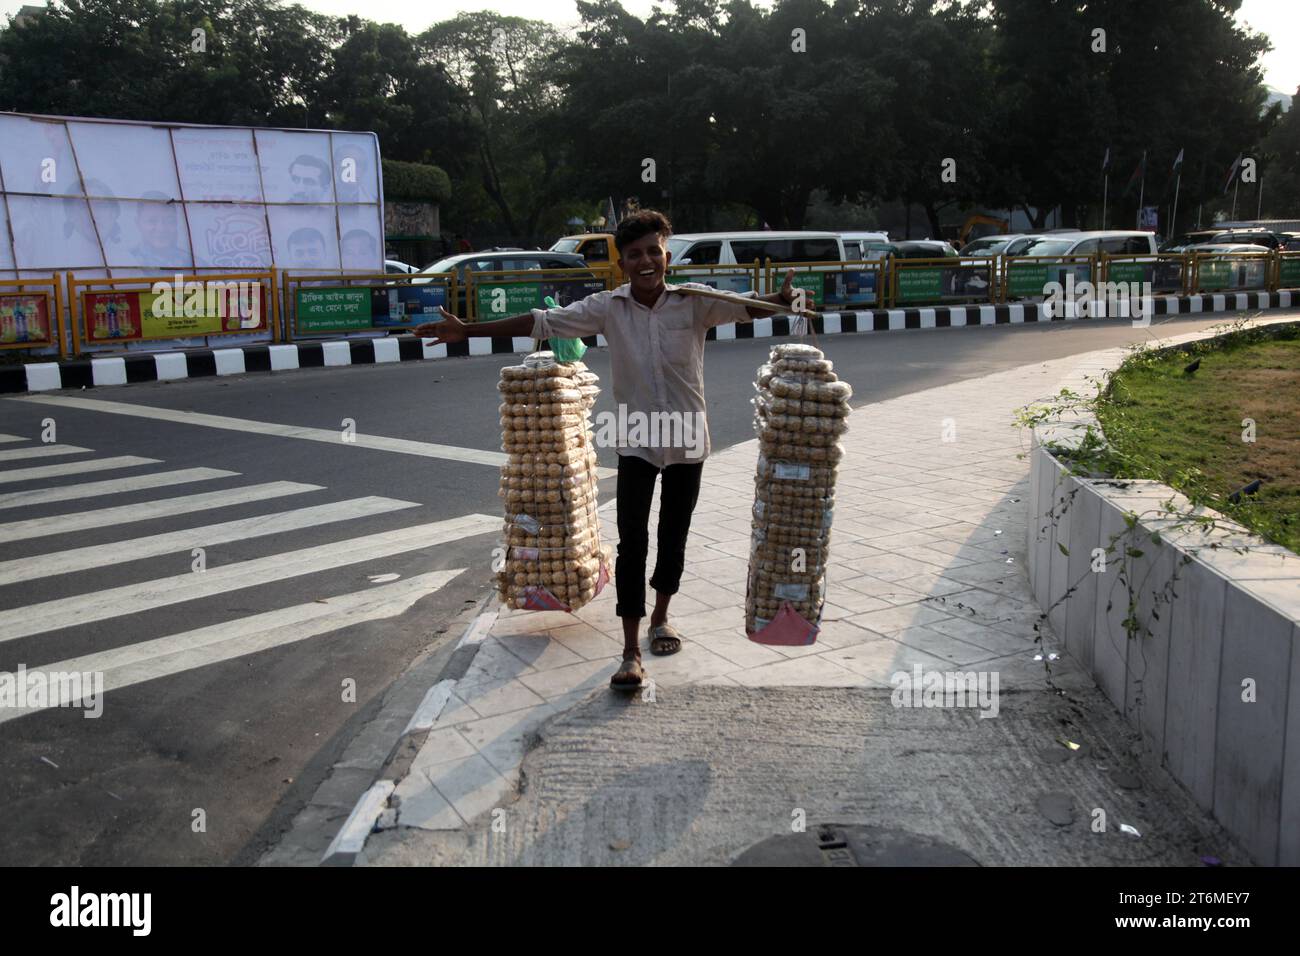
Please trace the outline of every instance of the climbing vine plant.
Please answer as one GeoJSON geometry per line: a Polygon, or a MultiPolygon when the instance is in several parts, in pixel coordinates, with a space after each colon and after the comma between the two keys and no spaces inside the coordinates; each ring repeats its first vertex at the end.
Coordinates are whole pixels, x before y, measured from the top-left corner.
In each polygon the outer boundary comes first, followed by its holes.
{"type": "MultiPolygon", "coordinates": [[[[1069,602],[1090,575],[1105,572],[1113,563],[1118,570],[1107,603],[1107,639],[1121,653],[1109,624],[1117,600],[1123,603],[1122,629],[1127,640],[1149,637],[1178,594],[1182,569],[1204,549],[1227,549],[1243,555],[1251,549],[1246,541],[1195,543],[1194,530],[1206,537],[1223,525],[1233,531],[1246,531],[1234,522],[1226,523],[1214,510],[1226,505],[1221,491],[1213,491],[1196,468],[1162,476],[1150,475],[1148,465],[1119,450],[1125,443],[1109,443],[1098,422],[1097,412],[1102,403],[1115,400],[1123,387],[1121,375],[1165,360],[1169,352],[1144,343],[1133,347],[1123,364],[1101,377],[1084,380],[1092,396],[1065,388],[1048,400],[1020,408],[1013,425],[1024,430],[1054,426],[1055,433],[1068,432],[1069,441],[1048,437],[1043,445],[1063,467],[1067,476],[1120,490],[1133,487],[1137,479],[1158,478],[1181,489],[1143,510],[1124,513],[1124,526],[1091,552],[1088,569],[1067,584],[1062,594],[1043,610],[1034,626],[1041,657],[1051,686],[1051,658],[1043,644],[1043,623],[1055,609],[1069,602]],[[1147,552],[1163,548],[1166,537],[1178,536],[1184,552],[1169,565],[1147,552]]],[[[1244,319],[1214,329],[1216,336],[1179,347],[1191,364],[1209,352],[1279,337],[1291,338],[1300,333],[1300,324],[1257,326],[1244,319]]],[[[1056,482],[1051,507],[1031,516],[1039,535],[1058,525],[1073,506],[1081,487],[1077,483],[1064,492],[1056,482]]],[[[1057,548],[1068,557],[1067,545],[1057,541],[1057,548]]],[[[1140,687],[1136,705],[1141,706],[1140,687]]]]}

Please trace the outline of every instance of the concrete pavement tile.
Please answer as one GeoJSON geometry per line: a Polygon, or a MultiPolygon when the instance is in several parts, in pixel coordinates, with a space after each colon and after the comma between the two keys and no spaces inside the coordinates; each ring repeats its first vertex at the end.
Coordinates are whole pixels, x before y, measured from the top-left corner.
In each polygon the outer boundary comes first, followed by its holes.
{"type": "Polygon", "coordinates": [[[493,639],[503,647],[537,672],[541,672],[569,665],[584,659],[558,642],[552,640],[549,632],[522,635],[507,633],[494,635],[493,639]]]}
{"type": "Polygon", "coordinates": [[[549,632],[552,638],[580,658],[588,660],[606,658],[613,654],[620,654],[623,643],[620,635],[602,630],[584,621],[549,632]]]}
{"type": "Polygon", "coordinates": [[[918,602],[925,598],[926,594],[913,589],[902,583],[885,581],[870,575],[861,575],[843,582],[842,586],[887,603],[891,606],[899,606],[918,602]]]}
{"type": "Polygon", "coordinates": [[[717,631],[699,635],[695,638],[696,642],[707,647],[713,653],[724,658],[738,668],[747,668],[780,661],[785,658],[769,647],[749,640],[743,633],[743,629],[736,629],[732,631],[717,631]]]}
{"type": "Polygon", "coordinates": [[[464,827],[464,821],[451,805],[437,790],[429,779],[422,773],[411,773],[399,783],[394,792],[399,808],[397,820],[399,825],[428,830],[456,830],[464,827]]]}
{"type": "Polygon", "coordinates": [[[613,655],[610,659],[586,661],[538,673],[527,674],[521,677],[521,682],[548,701],[577,691],[588,691],[608,685],[609,678],[616,671],[621,655],[613,655]]]}
{"type": "Polygon", "coordinates": [[[679,595],[689,596],[710,609],[739,606],[743,603],[743,594],[705,580],[698,580],[680,585],[679,595]]]}
{"type": "Polygon", "coordinates": [[[908,577],[919,574],[943,574],[946,569],[937,565],[919,561],[893,554],[889,554],[854,562],[853,566],[865,573],[887,581],[905,583],[908,577]]]}
{"type": "Polygon", "coordinates": [[[883,609],[893,606],[887,601],[867,595],[846,586],[840,587],[828,588],[828,594],[833,594],[836,605],[848,611],[845,617],[858,613],[883,609]]]}
{"type": "Polygon", "coordinates": [[[476,719],[481,716],[460,695],[453,691],[438,718],[433,725],[434,730],[476,719]]]}
{"type": "MultiPolygon", "coordinates": [[[[544,703],[545,699],[532,691],[517,679],[490,685],[484,685],[478,688],[473,698],[473,709],[480,718],[492,717],[533,707],[544,703]]],[[[465,724],[471,721],[460,721],[465,724]]]]}
{"type": "Polygon", "coordinates": [[[453,728],[430,731],[411,765],[411,772],[423,772],[437,765],[473,756],[477,749],[453,728]]]}
{"type": "Polygon", "coordinates": [[[734,671],[737,665],[695,641],[683,643],[682,650],[676,654],[663,657],[643,653],[643,663],[648,677],[663,686],[675,686],[684,685],[734,671]]]}
{"type": "Polygon", "coordinates": [[[995,658],[999,655],[984,648],[964,642],[947,634],[921,626],[909,628],[895,633],[891,637],[901,643],[933,655],[953,664],[964,666],[995,658]]]}
{"type": "Polygon", "coordinates": [[[467,700],[472,698],[465,689],[479,684],[497,683],[530,673],[534,670],[509,651],[492,637],[488,637],[480,646],[464,676],[457,682],[457,689],[467,700]]]}
{"type": "Polygon", "coordinates": [[[1033,638],[1032,632],[1025,634],[1009,633],[1002,629],[1002,624],[990,625],[971,620],[952,618],[947,621],[933,622],[926,627],[953,636],[967,643],[982,647],[994,654],[1001,656],[1012,654],[1030,654],[1037,653],[1037,645],[1033,638]]]}
{"type": "Polygon", "coordinates": [[[919,604],[911,604],[878,611],[869,612],[849,618],[850,623],[887,635],[911,627],[947,619],[950,615],[936,609],[919,604]]]}
{"type": "Polygon", "coordinates": [[[499,772],[481,754],[458,761],[440,765],[427,773],[428,777],[442,797],[451,804],[463,819],[470,822],[480,815],[508,802],[514,791],[517,774],[506,776],[499,772]]]}
{"type": "Polygon", "coordinates": [[[866,686],[861,676],[824,657],[815,655],[733,672],[730,676],[739,684],[750,687],[777,686],[816,686],[829,687],[866,686]]]}

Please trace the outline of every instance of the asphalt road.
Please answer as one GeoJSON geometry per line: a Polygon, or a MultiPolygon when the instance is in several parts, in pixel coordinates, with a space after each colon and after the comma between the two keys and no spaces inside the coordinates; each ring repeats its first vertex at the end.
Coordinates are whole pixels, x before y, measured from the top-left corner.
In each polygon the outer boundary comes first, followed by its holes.
{"type": "MultiPolygon", "coordinates": [[[[244,863],[256,858],[321,777],[386,688],[417,655],[441,641],[450,620],[484,594],[500,516],[496,487],[498,370],[518,357],[487,356],[425,363],[312,370],[56,393],[0,401],[0,438],[0,672],[19,667],[105,671],[113,685],[96,720],[71,709],[0,713],[0,864],[244,863]],[[97,484],[164,474],[176,484],[108,488],[97,484]],[[72,470],[123,455],[152,460],[98,471],[72,470]],[[62,467],[65,473],[21,475],[20,469],[62,467]],[[49,500],[53,489],[84,485],[60,500],[49,500]],[[58,445],[39,441],[52,419],[58,445]],[[359,439],[345,440],[348,418],[359,439]]],[[[832,336],[821,343],[860,405],[1010,368],[1210,326],[1219,319],[1182,317],[1137,330],[1123,320],[832,336]]],[[[709,343],[705,357],[713,448],[749,440],[753,372],[766,356],[772,340],[709,343]]],[[[587,365],[607,379],[608,354],[593,349],[587,365]]],[[[604,448],[600,463],[613,467],[616,455],[604,448]]],[[[596,409],[613,409],[606,391],[596,409]]]]}

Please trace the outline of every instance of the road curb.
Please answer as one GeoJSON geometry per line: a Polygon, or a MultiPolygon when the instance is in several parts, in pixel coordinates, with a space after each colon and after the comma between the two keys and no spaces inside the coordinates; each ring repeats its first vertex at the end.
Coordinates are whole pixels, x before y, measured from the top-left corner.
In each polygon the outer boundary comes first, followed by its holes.
{"type": "MultiPolygon", "coordinates": [[[[58,362],[33,363],[0,368],[0,392],[8,394],[245,374],[252,372],[283,372],[306,368],[332,368],[485,355],[526,353],[533,350],[533,339],[504,337],[476,338],[461,343],[432,345],[412,335],[389,336],[279,345],[257,344],[237,347],[82,358],[58,362]]],[[[812,325],[817,336],[1041,322],[1084,321],[1086,317],[1048,317],[1039,302],[1009,304],[950,306],[823,313],[812,325]]],[[[1277,309],[1300,305],[1300,290],[1272,292],[1224,293],[1153,297],[1154,315],[1193,314],[1254,309],[1277,309]]],[[[740,340],[790,336],[790,318],[772,317],[719,326],[708,331],[707,340],[740,340]]],[[[587,347],[605,346],[604,336],[584,337],[587,347]]]]}
{"type": "Polygon", "coordinates": [[[357,801],[347,819],[332,840],[320,861],[320,866],[351,866],[388,808],[389,799],[415,759],[451,697],[457,683],[465,674],[500,613],[494,605],[498,597],[492,592],[478,604],[472,617],[416,709],[395,741],[372,783],[357,801]]]}

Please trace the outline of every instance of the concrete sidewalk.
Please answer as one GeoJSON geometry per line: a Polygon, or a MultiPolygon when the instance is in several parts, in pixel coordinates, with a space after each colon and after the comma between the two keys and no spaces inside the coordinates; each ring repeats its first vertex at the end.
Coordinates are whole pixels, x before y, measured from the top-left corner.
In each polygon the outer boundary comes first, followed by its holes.
{"type": "MultiPolygon", "coordinates": [[[[1044,620],[1042,645],[1035,642],[1039,615],[1023,571],[1027,437],[1011,425],[1017,407],[1051,395],[1089,356],[1077,356],[867,405],[852,414],[838,483],[823,628],[811,647],[771,647],[750,642],[742,627],[757,441],[745,442],[709,458],[688,545],[686,573],[670,617],[686,638],[681,654],[661,659],[642,649],[653,692],[614,694],[607,684],[620,659],[622,640],[612,587],[577,614],[500,612],[393,798],[386,829],[370,835],[359,864],[728,863],[757,840],[824,823],[869,824],[942,841],[983,863],[1199,865],[1200,856],[1249,862],[1163,771],[1140,760],[1137,740],[1086,675],[1070,662],[1044,620]],[[894,707],[890,675],[919,666],[926,671],[975,671],[998,675],[1001,708],[992,720],[975,709],[894,707]],[[1106,831],[1093,832],[1097,809],[1105,810],[1106,831]]],[[[606,541],[614,541],[613,501],[601,508],[606,541]]],[[[856,394],[870,393],[871,382],[853,382],[856,394]]]]}

